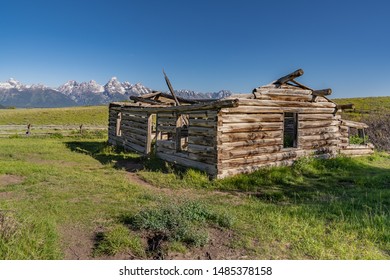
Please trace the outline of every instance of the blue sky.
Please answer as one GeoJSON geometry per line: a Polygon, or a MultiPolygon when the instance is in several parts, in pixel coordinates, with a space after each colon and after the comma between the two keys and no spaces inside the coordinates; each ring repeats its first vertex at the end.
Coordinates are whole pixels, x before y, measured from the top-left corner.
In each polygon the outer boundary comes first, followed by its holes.
{"type": "Polygon", "coordinates": [[[115,76],[121,81],[140,82],[153,89],[166,90],[162,69],[166,71],[175,89],[190,89],[203,92],[229,89],[235,92],[250,92],[253,88],[270,82],[299,68],[303,68],[306,74],[298,80],[316,89],[333,88],[333,97],[374,96],[390,96],[390,4],[386,1],[302,1],[298,0],[290,1],[214,1],[210,0],[182,1],[132,1],[116,0],[98,1],[74,0],[64,1],[14,1],[1,1],[0,24],[0,82],[12,77],[24,83],[42,83],[52,86],[57,86],[69,80],[86,81],[93,79],[102,84],[106,83],[110,77],[115,76]]]}

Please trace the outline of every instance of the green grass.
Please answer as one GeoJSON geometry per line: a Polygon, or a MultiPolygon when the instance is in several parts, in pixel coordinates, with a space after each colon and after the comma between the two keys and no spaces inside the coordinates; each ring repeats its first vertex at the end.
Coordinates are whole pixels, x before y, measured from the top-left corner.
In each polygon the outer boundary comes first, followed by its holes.
{"type": "Polygon", "coordinates": [[[349,98],[331,99],[338,104],[348,104],[353,103],[356,109],[351,110],[347,110],[344,112],[342,114],[344,118],[358,121],[366,117],[370,114],[390,115],[390,95],[385,97],[371,97],[353,98],[349,98]]]}
{"type": "Polygon", "coordinates": [[[64,259],[63,229],[77,225],[85,232],[95,233],[98,240],[94,250],[95,255],[113,255],[130,251],[136,258],[150,257],[149,248],[145,240],[163,232],[164,250],[190,253],[194,246],[208,246],[210,238],[209,227],[232,231],[229,247],[252,259],[390,259],[390,156],[382,152],[368,157],[324,160],[305,158],[300,160],[292,167],[263,169],[248,175],[240,175],[226,179],[210,181],[204,173],[193,170],[178,170],[153,158],[145,163],[148,169],[138,173],[146,180],[158,186],[172,191],[166,192],[137,185],[131,182],[122,168],[128,162],[139,163],[143,161],[139,156],[107,145],[104,139],[78,139],[66,138],[30,138],[0,139],[0,174],[19,175],[23,182],[0,187],[0,259],[64,259]]]}
{"type": "Polygon", "coordinates": [[[108,106],[89,106],[87,107],[54,108],[41,109],[43,108],[21,109],[8,109],[0,110],[0,125],[25,125],[29,124],[38,125],[81,125],[79,124],[88,125],[101,125],[106,126],[108,121],[108,106]]]}

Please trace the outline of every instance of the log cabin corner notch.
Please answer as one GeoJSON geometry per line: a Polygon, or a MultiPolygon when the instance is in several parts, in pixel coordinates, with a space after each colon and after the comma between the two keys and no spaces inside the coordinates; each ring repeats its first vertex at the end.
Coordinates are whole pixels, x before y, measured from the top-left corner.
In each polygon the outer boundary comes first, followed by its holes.
{"type": "MultiPolygon", "coordinates": [[[[186,99],[157,91],[137,97],[131,97],[133,103],[127,102],[122,103],[114,102],[109,105],[109,143],[145,154],[153,152],[161,159],[184,166],[199,169],[206,172],[213,178],[220,178],[254,171],[265,166],[291,165],[298,157],[311,155],[329,157],[339,154],[343,154],[352,156],[370,154],[374,151],[372,144],[366,143],[359,145],[350,144],[349,137],[350,128],[363,129],[368,125],[341,119],[340,111],[346,106],[336,104],[327,97],[332,93],[331,89],[314,90],[296,81],[299,76],[303,75],[303,70],[300,69],[267,85],[257,87],[249,94],[235,94],[227,98],[218,100],[206,100],[186,99]],[[121,116],[120,122],[117,116],[121,116]]],[[[170,92],[174,91],[169,82],[170,92]]]]}

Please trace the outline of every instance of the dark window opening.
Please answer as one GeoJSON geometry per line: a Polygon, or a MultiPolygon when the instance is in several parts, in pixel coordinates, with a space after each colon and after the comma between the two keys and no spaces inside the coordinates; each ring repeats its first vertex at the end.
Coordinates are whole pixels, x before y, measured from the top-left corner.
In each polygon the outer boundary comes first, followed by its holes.
{"type": "Polygon", "coordinates": [[[286,112],[284,115],[283,146],[285,148],[297,148],[298,144],[298,135],[297,131],[298,127],[298,113],[293,113],[286,112]]]}

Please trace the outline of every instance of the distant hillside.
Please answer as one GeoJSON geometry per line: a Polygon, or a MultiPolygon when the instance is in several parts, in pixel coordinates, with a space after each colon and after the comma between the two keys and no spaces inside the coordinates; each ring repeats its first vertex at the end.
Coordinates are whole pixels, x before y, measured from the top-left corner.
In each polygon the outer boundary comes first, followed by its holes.
{"type": "Polygon", "coordinates": [[[358,113],[365,114],[377,112],[383,113],[390,114],[390,96],[385,96],[387,97],[371,97],[353,98],[331,99],[338,104],[347,104],[351,103],[355,105],[355,109],[353,110],[349,110],[347,111],[358,113]]]}
{"type": "Polygon", "coordinates": [[[5,109],[6,107],[0,104],[0,109],[5,109]]]}

